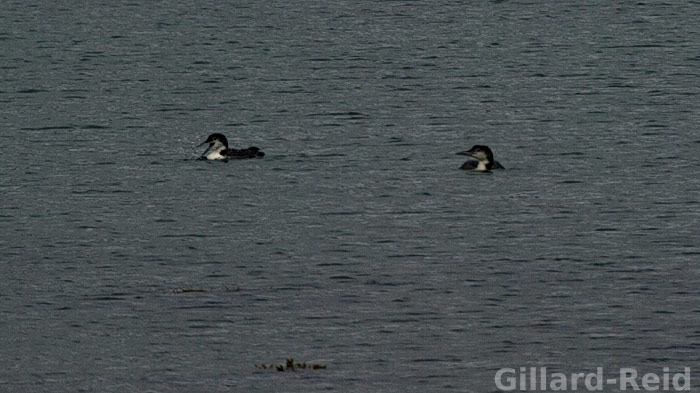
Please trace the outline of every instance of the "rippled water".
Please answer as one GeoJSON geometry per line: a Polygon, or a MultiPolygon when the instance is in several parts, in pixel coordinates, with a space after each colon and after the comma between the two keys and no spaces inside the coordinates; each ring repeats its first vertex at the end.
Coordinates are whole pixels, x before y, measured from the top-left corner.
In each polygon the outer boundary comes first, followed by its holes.
{"type": "Polygon", "coordinates": [[[700,4],[494,1],[475,4],[457,1],[205,2],[7,2],[0,14],[0,122],[2,198],[0,252],[1,391],[199,392],[274,391],[493,392],[497,369],[537,366],[567,373],[634,367],[642,373],[696,366],[700,357],[700,178],[699,174],[700,4]],[[199,144],[210,132],[224,132],[235,147],[259,146],[268,154],[262,159],[223,163],[198,161],[199,144]],[[475,175],[458,170],[464,158],[453,154],[474,144],[489,144],[506,171],[475,175]],[[256,367],[290,359],[328,368],[281,373],[256,367]]]}

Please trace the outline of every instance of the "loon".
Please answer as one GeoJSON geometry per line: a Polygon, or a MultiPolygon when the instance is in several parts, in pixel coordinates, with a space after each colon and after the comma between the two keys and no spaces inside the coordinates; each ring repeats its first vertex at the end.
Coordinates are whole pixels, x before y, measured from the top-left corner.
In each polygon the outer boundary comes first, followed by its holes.
{"type": "Polygon", "coordinates": [[[492,169],[505,169],[499,162],[495,161],[491,150],[488,146],[482,145],[475,145],[469,150],[456,153],[458,155],[464,155],[472,157],[479,161],[468,160],[459,168],[465,170],[488,171],[492,169]]]}
{"type": "Polygon", "coordinates": [[[264,153],[259,148],[252,146],[245,149],[229,149],[227,139],[222,133],[215,133],[208,136],[208,139],[198,146],[209,144],[209,146],[201,156],[200,159],[217,160],[239,159],[263,157],[264,153]]]}

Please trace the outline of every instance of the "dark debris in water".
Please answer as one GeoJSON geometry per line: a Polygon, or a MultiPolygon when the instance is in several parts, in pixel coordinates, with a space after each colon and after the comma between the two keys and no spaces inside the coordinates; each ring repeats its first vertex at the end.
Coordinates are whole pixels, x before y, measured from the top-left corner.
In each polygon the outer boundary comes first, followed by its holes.
{"type": "Polygon", "coordinates": [[[308,364],[305,362],[300,363],[294,362],[293,358],[287,358],[285,364],[286,365],[276,364],[259,364],[255,366],[257,369],[266,370],[275,370],[279,372],[290,371],[296,371],[309,369],[312,370],[323,370],[327,368],[327,365],[317,364],[308,364]]]}

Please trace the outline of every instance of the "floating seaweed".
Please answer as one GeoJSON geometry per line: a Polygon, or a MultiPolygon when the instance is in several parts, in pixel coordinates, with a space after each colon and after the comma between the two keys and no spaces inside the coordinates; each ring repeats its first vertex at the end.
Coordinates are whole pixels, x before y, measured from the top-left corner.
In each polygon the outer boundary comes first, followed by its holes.
{"type": "Polygon", "coordinates": [[[287,358],[285,361],[285,365],[277,364],[260,364],[255,366],[256,368],[264,370],[275,370],[280,372],[287,371],[293,371],[306,369],[319,370],[323,370],[327,368],[327,365],[317,364],[308,364],[305,362],[300,363],[294,362],[293,358],[287,358]]]}

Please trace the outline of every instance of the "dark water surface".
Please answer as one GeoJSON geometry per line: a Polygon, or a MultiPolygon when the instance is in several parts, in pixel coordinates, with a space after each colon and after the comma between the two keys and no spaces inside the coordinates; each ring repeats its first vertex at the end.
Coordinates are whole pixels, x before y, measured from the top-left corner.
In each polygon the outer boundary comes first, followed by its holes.
{"type": "Polygon", "coordinates": [[[660,3],[463,1],[137,2],[4,2],[0,14],[0,192],[0,324],[1,392],[348,392],[492,392],[499,368],[540,367],[570,373],[633,367],[641,373],[700,367],[700,31],[698,2],[660,3]],[[223,163],[197,161],[198,145],[210,132],[224,132],[235,147],[260,146],[267,154],[264,159],[223,163]],[[479,176],[457,170],[464,158],[453,154],[474,144],[489,144],[507,170],[479,176]],[[257,369],[256,364],[282,363],[289,357],[328,368],[284,373],[257,369]]]}

